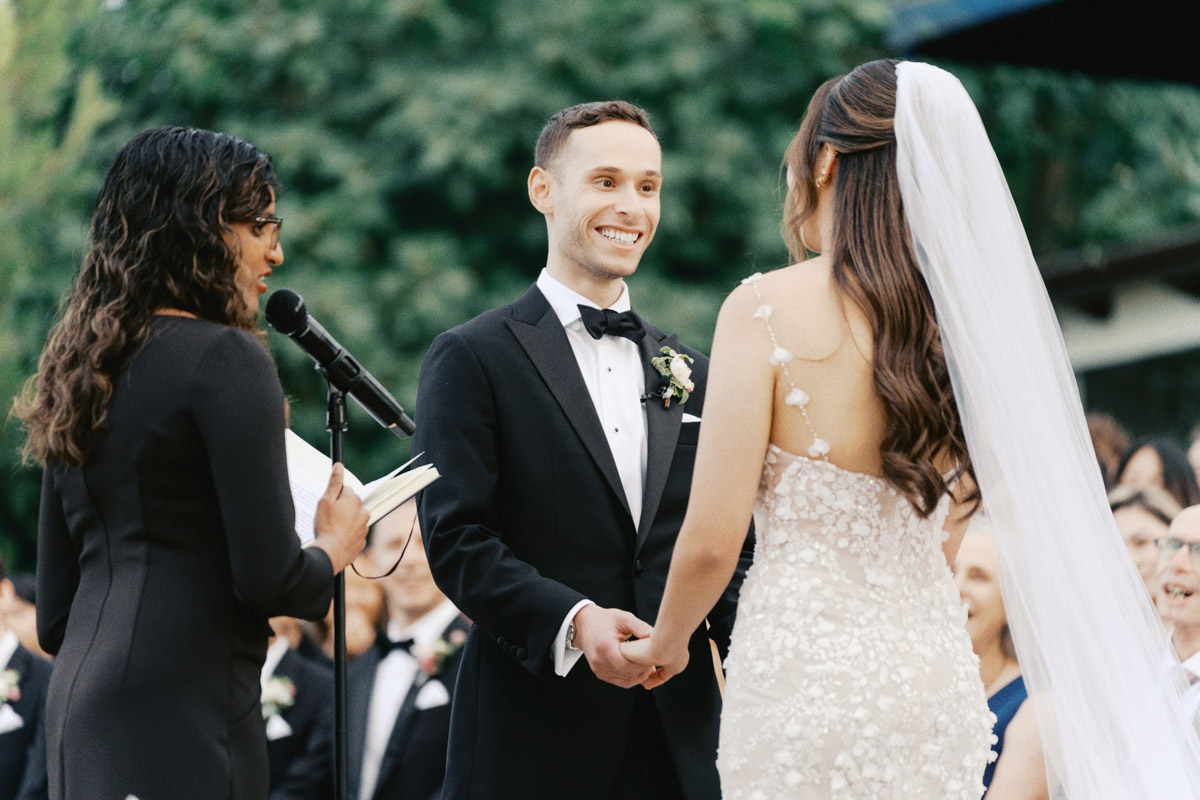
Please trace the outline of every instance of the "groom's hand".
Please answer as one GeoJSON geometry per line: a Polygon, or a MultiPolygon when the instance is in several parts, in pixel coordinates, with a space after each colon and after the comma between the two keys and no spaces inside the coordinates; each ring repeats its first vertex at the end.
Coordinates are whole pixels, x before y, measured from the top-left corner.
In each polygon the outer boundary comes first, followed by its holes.
{"type": "Polygon", "coordinates": [[[629,661],[622,655],[620,644],[632,637],[645,637],[652,633],[652,627],[629,612],[619,609],[604,608],[594,604],[583,607],[575,616],[575,645],[582,650],[593,673],[600,679],[622,688],[630,688],[641,683],[649,677],[653,669],[629,661]]]}

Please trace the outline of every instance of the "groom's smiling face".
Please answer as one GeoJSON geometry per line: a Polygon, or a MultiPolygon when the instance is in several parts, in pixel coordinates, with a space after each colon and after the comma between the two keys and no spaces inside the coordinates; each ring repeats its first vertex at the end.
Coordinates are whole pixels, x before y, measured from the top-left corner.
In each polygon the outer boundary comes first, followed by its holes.
{"type": "Polygon", "coordinates": [[[572,131],[559,154],[543,175],[548,190],[539,209],[546,215],[550,237],[550,262],[565,271],[593,281],[613,281],[633,275],[657,228],[660,214],[661,149],[654,135],[638,125],[622,121],[610,121],[572,131]]]}

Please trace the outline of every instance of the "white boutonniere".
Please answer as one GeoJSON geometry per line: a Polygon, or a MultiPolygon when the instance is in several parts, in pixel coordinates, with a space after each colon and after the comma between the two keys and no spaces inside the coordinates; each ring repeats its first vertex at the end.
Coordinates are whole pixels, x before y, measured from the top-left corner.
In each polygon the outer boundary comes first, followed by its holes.
{"type": "Polygon", "coordinates": [[[294,684],[289,678],[282,676],[272,676],[267,682],[263,689],[261,702],[264,721],[278,715],[284,710],[291,707],[295,701],[296,689],[294,684]]]}
{"type": "Polygon", "coordinates": [[[21,696],[19,686],[20,676],[20,672],[14,669],[7,669],[0,673],[0,705],[15,703],[19,701],[21,696]]]}
{"type": "Polygon", "coordinates": [[[663,346],[660,351],[663,355],[654,358],[650,361],[660,375],[668,379],[668,383],[664,386],[658,396],[663,399],[664,408],[669,408],[673,399],[678,399],[680,405],[685,404],[695,387],[691,379],[691,370],[690,363],[695,360],[686,354],[678,353],[669,347],[663,346]]]}
{"type": "Polygon", "coordinates": [[[430,679],[438,677],[444,672],[446,660],[460,649],[466,643],[467,635],[464,631],[456,629],[450,633],[447,639],[440,638],[431,644],[415,644],[412,649],[412,654],[418,661],[419,672],[417,676],[417,684],[421,685],[430,679]]]}

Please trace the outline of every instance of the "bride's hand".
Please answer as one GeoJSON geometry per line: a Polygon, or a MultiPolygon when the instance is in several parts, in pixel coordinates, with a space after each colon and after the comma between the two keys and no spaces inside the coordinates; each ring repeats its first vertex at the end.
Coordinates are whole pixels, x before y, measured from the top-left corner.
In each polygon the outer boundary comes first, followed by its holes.
{"type": "Polygon", "coordinates": [[[628,660],[642,665],[656,667],[653,673],[640,684],[647,689],[653,689],[660,686],[685,669],[690,657],[686,645],[676,653],[667,654],[659,653],[654,645],[653,636],[646,638],[623,642],[621,646],[622,655],[628,660]]]}

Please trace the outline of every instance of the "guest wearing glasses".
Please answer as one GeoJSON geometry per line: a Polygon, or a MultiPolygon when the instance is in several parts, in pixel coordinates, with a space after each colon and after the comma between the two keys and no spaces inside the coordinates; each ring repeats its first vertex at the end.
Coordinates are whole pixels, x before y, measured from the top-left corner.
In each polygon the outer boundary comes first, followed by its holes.
{"type": "Polygon", "coordinates": [[[1181,509],[1179,502],[1164,489],[1152,486],[1141,488],[1120,486],[1109,493],[1108,498],[1114,521],[1125,542],[1130,555],[1151,596],[1156,595],[1159,554],[1155,542],[1165,536],[1172,521],[1181,509]]]}
{"type": "Polygon", "coordinates": [[[1195,720],[1200,708],[1200,505],[1183,509],[1174,519],[1166,536],[1157,541],[1159,551],[1158,608],[1163,621],[1171,628],[1170,643],[1190,685],[1184,696],[1183,712],[1186,718],[1195,720]]]}

